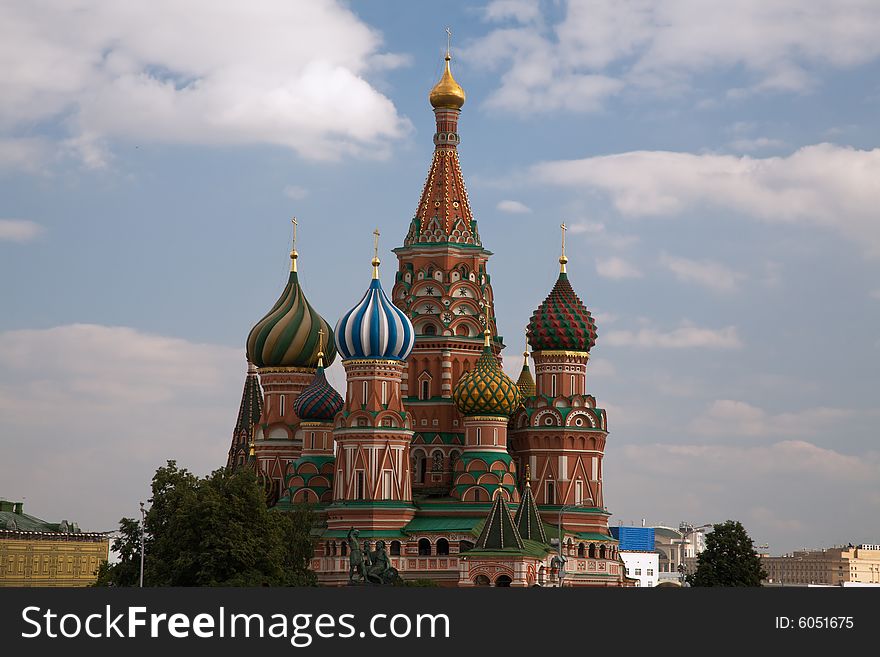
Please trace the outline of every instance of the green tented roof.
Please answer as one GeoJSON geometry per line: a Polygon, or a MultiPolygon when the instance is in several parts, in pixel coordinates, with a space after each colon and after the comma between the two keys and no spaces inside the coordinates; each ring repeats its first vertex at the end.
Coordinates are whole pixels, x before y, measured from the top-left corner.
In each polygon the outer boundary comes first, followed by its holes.
{"type": "Polygon", "coordinates": [[[526,539],[522,539],[523,549],[512,548],[506,549],[484,549],[476,548],[461,554],[461,558],[482,557],[504,557],[524,555],[540,558],[544,558],[549,553],[554,552],[553,548],[544,544],[526,539]]]}

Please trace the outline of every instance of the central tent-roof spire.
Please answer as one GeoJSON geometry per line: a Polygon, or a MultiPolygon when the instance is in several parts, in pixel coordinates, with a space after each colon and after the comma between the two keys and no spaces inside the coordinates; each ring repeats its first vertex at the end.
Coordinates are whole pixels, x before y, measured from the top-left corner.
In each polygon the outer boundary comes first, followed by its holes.
{"type": "Polygon", "coordinates": [[[465,92],[452,75],[450,63],[451,59],[451,30],[447,27],[447,47],[443,74],[429,94],[429,101],[434,109],[436,124],[434,138],[435,150],[431,165],[410,230],[405,241],[406,246],[418,244],[454,244],[481,247],[480,240],[470,206],[459,162],[457,148],[460,141],[457,127],[459,115],[466,98],[465,92]]]}

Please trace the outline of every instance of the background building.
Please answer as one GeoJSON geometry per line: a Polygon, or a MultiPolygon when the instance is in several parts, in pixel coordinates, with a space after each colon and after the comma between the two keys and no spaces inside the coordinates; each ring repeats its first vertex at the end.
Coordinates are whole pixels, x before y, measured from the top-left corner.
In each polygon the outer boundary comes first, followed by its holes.
{"type": "Polygon", "coordinates": [[[0,587],[76,587],[87,586],[95,582],[98,566],[109,557],[109,538],[104,534],[82,532],[75,523],[64,520],[59,523],[49,523],[23,512],[23,503],[0,500],[0,587]]]}
{"type": "Polygon", "coordinates": [[[655,587],[659,580],[659,555],[655,550],[655,528],[645,527],[620,526],[611,528],[611,533],[619,542],[620,555],[625,565],[627,577],[638,581],[638,587],[655,587]]]}
{"type": "Polygon", "coordinates": [[[771,556],[761,555],[761,563],[768,575],[766,583],[776,585],[829,585],[836,586],[859,585],[880,585],[880,545],[866,544],[856,546],[850,545],[817,550],[802,550],[779,556],[771,556]]]}

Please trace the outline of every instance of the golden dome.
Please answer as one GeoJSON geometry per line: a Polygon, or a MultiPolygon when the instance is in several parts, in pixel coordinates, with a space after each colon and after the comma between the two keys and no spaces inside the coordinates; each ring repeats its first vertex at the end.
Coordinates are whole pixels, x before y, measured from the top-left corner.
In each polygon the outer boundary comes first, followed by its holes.
{"type": "Polygon", "coordinates": [[[453,109],[459,109],[463,106],[466,96],[464,90],[455,80],[452,76],[449,63],[451,58],[448,52],[445,58],[445,70],[439,82],[434,86],[429,95],[429,101],[434,108],[453,109]]]}

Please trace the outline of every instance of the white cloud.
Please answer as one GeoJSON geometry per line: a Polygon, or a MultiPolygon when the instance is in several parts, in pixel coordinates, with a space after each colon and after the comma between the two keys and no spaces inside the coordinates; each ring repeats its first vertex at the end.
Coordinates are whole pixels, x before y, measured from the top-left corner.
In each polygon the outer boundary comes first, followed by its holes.
{"type": "Polygon", "coordinates": [[[309,193],[307,189],[300,186],[294,185],[286,185],[283,190],[283,194],[287,197],[294,200],[301,200],[307,197],[309,193]]]}
{"type": "Polygon", "coordinates": [[[745,153],[763,150],[781,148],[786,143],[778,139],[765,137],[758,137],[754,138],[744,138],[733,140],[728,144],[731,149],[737,152],[741,152],[745,153]]]}
{"type": "Polygon", "coordinates": [[[532,212],[531,208],[520,202],[515,200],[502,200],[496,206],[498,210],[506,213],[519,214],[531,213],[532,212]]]}
{"type": "Polygon", "coordinates": [[[707,260],[694,260],[673,256],[663,253],[660,257],[660,264],[670,270],[681,281],[700,285],[714,291],[723,292],[731,292],[736,290],[739,284],[745,277],[742,273],[733,270],[719,263],[707,260]]]}
{"type": "Polygon", "coordinates": [[[841,421],[853,415],[852,411],[845,409],[822,407],[812,407],[801,411],[772,414],[749,403],[735,400],[716,400],[699,416],[691,424],[692,431],[703,436],[740,436],[751,437],[815,435],[826,432],[841,421]]]}
{"type": "Polygon", "coordinates": [[[46,230],[39,224],[33,221],[18,219],[0,219],[0,241],[28,242],[34,240],[46,230]]]}
{"type": "Polygon", "coordinates": [[[104,139],[118,138],[194,144],[272,144],[287,147],[308,158],[331,159],[345,155],[380,156],[388,150],[387,141],[401,136],[409,127],[390,101],[365,79],[371,72],[401,65],[402,58],[381,53],[381,35],[362,22],[347,6],[333,0],[293,4],[278,0],[252,5],[220,5],[209,0],[181,3],[163,0],[147,3],[109,3],[85,0],[60,6],[41,1],[0,6],[0,66],[6,72],[0,82],[0,127],[8,130],[42,121],[58,120],[70,128],[69,147],[82,154],[91,167],[106,161],[104,139]]]}
{"type": "Polygon", "coordinates": [[[870,296],[874,299],[880,300],[880,288],[876,288],[878,289],[875,289],[870,292],[870,296]]]}
{"type": "Polygon", "coordinates": [[[485,9],[485,16],[487,20],[494,21],[499,21],[508,19],[512,19],[522,23],[527,23],[536,20],[540,15],[540,5],[532,0],[494,0],[489,3],[485,9]]]}
{"type": "Polygon", "coordinates": [[[597,258],[596,265],[597,273],[602,277],[616,280],[636,278],[641,278],[642,274],[639,269],[627,261],[619,257],[614,256],[603,258],[597,258]]]}
{"type": "Polygon", "coordinates": [[[36,138],[4,138],[0,133],[0,171],[9,170],[20,170],[35,173],[43,169],[50,158],[51,147],[45,140],[36,138]]]}
{"type": "Polygon", "coordinates": [[[755,158],[743,156],[656,151],[638,151],[582,159],[539,163],[529,172],[533,180],[578,189],[597,189],[609,194],[618,212],[635,217],[672,215],[696,209],[721,209],[739,212],[770,222],[805,222],[834,229],[859,242],[873,255],[880,255],[880,226],[875,209],[880,206],[880,149],[862,150],[825,143],[801,148],[786,157],[755,158]]]}
{"type": "Polygon", "coordinates": [[[604,224],[600,222],[589,222],[585,221],[583,222],[579,222],[567,225],[567,230],[574,234],[579,234],[584,233],[594,235],[605,234],[606,228],[604,224]]]}
{"type": "Polygon", "coordinates": [[[470,59],[488,68],[502,71],[500,88],[489,98],[489,106],[522,113],[546,110],[593,111],[626,87],[668,95],[686,90],[699,74],[714,71],[734,71],[743,75],[747,86],[729,90],[728,97],[735,98],[762,91],[803,92],[815,85],[816,70],[853,67],[873,60],[880,55],[880,42],[875,37],[880,28],[880,7],[872,0],[816,0],[807,4],[796,0],[779,0],[770,3],[745,0],[717,4],[694,0],[659,0],[655,2],[607,0],[570,0],[565,3],[561,19],[554,21],[555,7],[543,16],[519,9],[522,4],[503,0],[489,4],[485,16],[498,20],[513,18],[530,25],[496,27],[466,50],[470,59]]]}
{"type": "Polygon", "coordinates": [[[721,329],[711,329],[685,325],[667,332],[651,328],[643,328],[636,331],[615,329],[607,333],[602,340],[602,345],[617,346],[633,346],[643,348],[668,348],[672,349],[689,348],[710,348],[731,349],[740,348],[742,344],[735,327],[728,327],[721,329]]]}
{"type": "Polygon", "coordinates": [[[244,380],[245,362],[243,350],[144,333],[131,328],[78,324],[43,329],[0,332],[0,435],[6,436],[7,446],[0,467],[5,496],[27,497],[27,505],[36,516],[76,519],[84,529],[111,530],[121,516],[135,514],[138,500],[145,499],[153,471],[167,459],[174,459],[201,475],[225,464],[244,380]],[[58,495],[59,480],[74,495],[58,495]]]}

